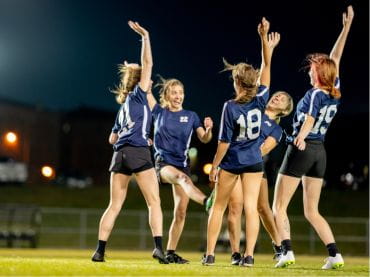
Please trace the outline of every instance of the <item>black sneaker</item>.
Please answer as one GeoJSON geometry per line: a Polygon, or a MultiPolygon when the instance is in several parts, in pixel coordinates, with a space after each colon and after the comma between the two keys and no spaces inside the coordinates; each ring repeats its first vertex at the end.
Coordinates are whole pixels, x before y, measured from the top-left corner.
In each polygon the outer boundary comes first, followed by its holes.
{"type": "Polygon", "coordinates": [[[254,264],[254,258],[251,256],[246,256],[248,257],[243,257],[240,261],[239,265],[241,266],[252,267],[254,264]]]}
{"type": "Polygon", "coordinates": [[[273,249],[274,253],[273,260],[278,261],[279,261],[283,253],[282,246],[279,247],[274,244],[274,242],[272,242],[273,249]]]}
{"type": "Polygon", "coordinates": [[[231,265],[239,265],[239,263],[241,259],[241,254],[237,252],[234,252],[231,256],[231,265]]]}
{"type": "Polygon", "coordinates": [[[95,252],[92,257],[91,260],[94,262],[105,262],[104,256],[105,255],[98,252],[95,252]]]}
{"type": "Polygon", "coordinates": [[[211,255],[209,255],[204,258],[203,259],[202,264],[208,266],[214,265],[215,261],[215,256],[211,255]]]}
{"type": "Polygon", "coordinates": [[[153,258],[158,260],[160,264],[169,264],[169,262],[166,258],[162,250],[158,248],[155,248],[153,251],[152,256],[153,258]]]}
{"type": "Polygon", "coordinates": [[[189,262],[188,260],[184,259],[180,256],[175,253],[171,253],[166,255],[166,259],[167,259],[169,263],[184,264],[188,264],[189,262]]]}

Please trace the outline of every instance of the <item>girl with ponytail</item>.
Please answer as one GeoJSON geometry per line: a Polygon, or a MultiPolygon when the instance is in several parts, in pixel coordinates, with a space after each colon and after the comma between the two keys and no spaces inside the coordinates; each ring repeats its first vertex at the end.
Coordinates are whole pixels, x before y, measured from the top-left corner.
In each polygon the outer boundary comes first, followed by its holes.
{"type": "Polygon", "coordinates": [[[353,8],[349,5],[347,13],[343,13],[343,28],[329,56],[325,54],[313,54],[308,56],[307,60],[309,64],[309,74],[312,87],[297,104],[296,112],[293,119],[293,134],[292,144],[288,146],[276,183],[273,207],[276,224],[281,238],[284,252],[276,267],[285,267],[295,262],[291,242],[289,222],[287,215],[287,207],[300,182],[303,184],[303,200],[305,216],[326,246],[329,256],[321,269],[336,269],[344,266],[344,261],[338,250],[330,227],[325,219],[319,214],[318,207],[326,164],[326,154],[324,146],[324,141],[327,130],[337,111],[341,96],[339,89],[339,64],[354,15],[353,8]]]}

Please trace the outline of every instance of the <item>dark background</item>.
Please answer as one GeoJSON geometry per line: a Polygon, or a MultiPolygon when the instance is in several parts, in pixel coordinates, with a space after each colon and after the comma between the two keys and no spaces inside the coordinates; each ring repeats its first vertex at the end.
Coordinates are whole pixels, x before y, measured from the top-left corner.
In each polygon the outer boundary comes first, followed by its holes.
{"type": "MultiPolygon", "coordinates": [[[[154,61],[153,80],[158,73],[166,78],[175,77],[184,82],[186,95],[184,108],[196,111],[201,117],[210,116],[214,119],[216,138],[221,109],[224,101],[232,97],[233,89],[227,73],[219,73],[223,69],[222,57],[233,63],[246,61],[257,67],[261,64],[260,44],[256,29],[261,17],[265,16],[271,23],[271,31],[280,31],[282,39],[273,56],[271,91],[284,90],[292,95],[296,104],[310,86],[307,72],[302,70],[305,56],[310,53],[319,52],[329,53],[342,28],[341,14],[350,3],[354,6],[355,16],[341,62],[340,76],[341,80],[342,104],[327,134],[328,169],[327,174],[328,185],[340,188],[340,175],[351,170],[361,177],[368,164],[369,124],[369,5],[368,1],[221,1],[142,1],[0,0],[0,98],[59,114],[57,138],[60,153],[56,161],[49,161],[64,170],[81,170],[87,175],[97,174],[97,168],[100,168],[99,184],[106,177],[111,151],[106,141],[110,131],[106,123],[101,123],[101,128],[94,127],[94,122],[113,122],[118,106],[109,90],[118,82],[117,65],[125,60],[140,63],[140,37],[128,27],[127,21],[131,19],[137,21],[150,31],[154,61]],[[63,127],[76,123],[84,134],[74,133],[75,140],[63,133],[63,127]]],[[[216,139],[210,144],[202,147],[195,139],[193,144],[199,148],[199,172],[201,164],[211,161],[216,147],[216,139]]],[[[276,171],[284,151],[283,144],[270,157],[272,173],[276,171]]],[[[290,131],[291,117],[282,120],[282,126],[290,131]]],[[[42,125],[33,131],[42,132],[42,125]]]]}

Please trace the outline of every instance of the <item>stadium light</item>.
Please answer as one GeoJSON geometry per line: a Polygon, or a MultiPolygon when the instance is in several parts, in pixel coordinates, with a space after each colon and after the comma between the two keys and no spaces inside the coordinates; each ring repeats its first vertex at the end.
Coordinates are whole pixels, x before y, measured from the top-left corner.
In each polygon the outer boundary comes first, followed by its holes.
{"type": "Polygon", "coordinates": [[[205,164],[203,168],[203,172],[208,175],[210,174],[212,168],[212,164],[210,163],[206,163],[208,164],[205,164]]]}
{"type": "Polygon", "coordinates": [[[55,172],[53,168],[49,166],[46,165],[41,168],[41,174],[45,177],[49,179],[50,179],[54,178],[55,174],[55,172]]]}
{"type": "Polygon", "coordinates": [[[5,136],[5,139],[7,143],[12,145],[16,143],[18,138],[16,134],[17,133],[11,132],[7,132],[5,136]]]}

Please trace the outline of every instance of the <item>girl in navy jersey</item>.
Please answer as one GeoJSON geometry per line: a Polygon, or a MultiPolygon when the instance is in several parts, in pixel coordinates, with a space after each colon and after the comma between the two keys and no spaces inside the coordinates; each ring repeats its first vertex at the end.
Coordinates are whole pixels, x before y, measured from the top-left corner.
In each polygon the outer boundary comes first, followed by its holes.
{"type": "Polygon", "coordinates": [[[221,117],[218,147],[213,162],[210,177],[210,182],[216,182],[215,193],[215,202],[211,210],[208,222],[207,235],[207,251],[206,256],[203,260],[204,265],[214,265],[214,250],[221,227],[223,215],[231,193],[240,174],[243,188],[244,205],[246,218],[246,249],[245,254],[241,261],[240,266],[254,266],[253,254],[259,228],[259,219],[257,209],[257,202],[263,171],[263,165],[259,141],[262,116],[269,94],[271,57],[274,48],[268,48],[268,40],[279,41],[280,35],[274,32],[268,36],[269,23],[264,17],[258,27],[258,32],[260,36],[262,45],[262,61],[260,73],[250,65],[243,63],[232,65],[225,62],[226,70],[231,70],[236,94],[235,99],[225,102],[221,117]]]}
{"type": "Polygon", "coordinates": [[[339,64],[354,15],[353,9],[349,5],[347,13],[343,13],[343,28],[329,56],[322,54],[315,54],[308,57],[310,78],[313,88],[307,91],[303,98],[298,102],[293,121],[293,143],[288,146],[276,183],[273,208],[276,224],[281,237],[284,253],[275,267],[285,267],[296,262],[291,246],[289,221],[286,212],[289,203],[300,182],[303,184],[303,194],[304,214],[328,249],[329,255],[322,269],[334,269],[344,266],[344,261],[336,246],[334,237],[328,223],[319,213],[318,207],[326,164],[326,154],[323,142],[328,128],[336,113],[340,100],[341,94],[339,90],[339,64]]]}
{"type": "MultiPolygon", "coordinates": [[[[262,117],[260,140],[261,147],[260,147],[262,156],[266,155],[277,146],[282,136],[282,129],[279,125],[280,118],[289,115],[293,109],[293,101],[291,97],[287,92],[279,91],[272,96],[267,105],[265,112],[262,117]]],[[[231,265],[239,265],[241,259],[241,255],[239,250],[241,226],[240,226],[243,207],[243,193],[240,179],[239,177],[237,183],[232,191],[228,205],[228,228],[232,253],[231,260],[231,265]]],[[[281,240],[275,224],[268,197],[268,187],[267,178],[264,173],[261,184],[258,200],[258,213],[265,228],[273,241],[275,257],[277,261],[281,254],[281,240]]]]}
{"type": "Polygon", "coordinates": [[[148,136],[151,124],[151,114],[147,99],[146,92],[150,89],[152,68],[153,63],[152,58],[149,33],[136,22],[129,21],[129,26],[142,37],[142,48],[141,65],[124,63],[120,65],[121,81],[119,85],[114,92],[117,94],[117,100],[121,105],[113,128],[108,141],[113,145],[114,153],[109,171],[111,172],[110,183],[111,185],[110,202],[100,221],[98,246],[92,258],[93,261],[100,262],[104,261],[105,246],[114,225],[115,220],[119,213],[126,197],[128,185],[132,174],[134,173],[138,184],[142,192],[147,204],[149,213],[149,224],[151,228],[155,246],[152,256],[160,261],[160,263],[169,263],[164,255],[162,248],[162,221],[163,219],[159,195],[159,187],[152,161],[149,146],[148,136]]]}
{"type": "Polygon", "coordinates": [[[190,142],[194,131],[201,142],[207,143],[211,140],[213,123],[210,117],[204,118],[204,128],[199,118],[195,112],[183,109],[184,93],[184,86],[178,79],[170,79],[166,80],[161,77],[160,90],[160,106],[156,101],[152,94],[147,95],[149,104],[154,118],[154,145],[157,174],[162,182],[172,184],[174,203],[174,217],[169,231],[169,235],[166,258],[171,263],[188,263],[188,261],[175,253],[176,248],[184,226],[187,207],[190,198],[200,204],[206,204],[207,197],[194,185],[190,177],[190,171],[188,153],[190,142]]]}

